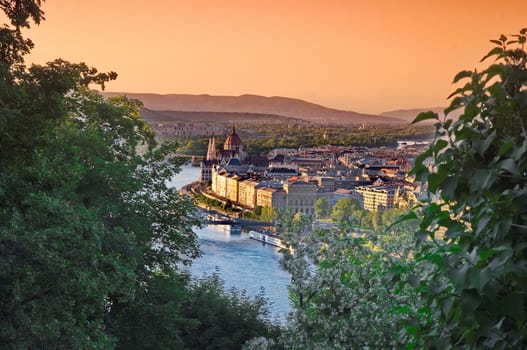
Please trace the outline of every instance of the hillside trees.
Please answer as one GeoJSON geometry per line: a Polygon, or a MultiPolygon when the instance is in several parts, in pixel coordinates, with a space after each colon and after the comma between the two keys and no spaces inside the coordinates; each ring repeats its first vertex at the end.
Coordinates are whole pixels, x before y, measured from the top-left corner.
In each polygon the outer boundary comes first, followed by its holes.
{"type": "Polygon", "coordinates": [[[269,336],[271,330],[261,301],[241,297],[230,303],[224,303],[230,297],[217,282],[206,280],[194,283],[179,269],[200,254],[193,228],[200,225],[193,204],[165,185],[178,170],[182,160],[174,157],[175,143],[156,143],[152,129],[139,115],[140,102],[120,96],[106,100],[89,88],[96,84],[102,87],[117,76],[114,72],[101,73],[83,63],[72,63],[59,59],[43,65],[25,66],[23,57],[32,47],[32,43],[20,35],[19,26],[28,26],[27,20],[33,18],[37,23],[43,19],[39,1],[0,1],[1,7],[13,21],[14,28],[7,25],[0,29],[0,278],[0,345],[6,349],[157,349],[192,348],[193,341],[199,339],[204,348],[223,342],[226,349],[240,348],[245,341],[256,336],[269,336]],[[208,292],[208,303],[202,302],[203,290],[208,292]],[[203,332],[210,332],[211,336],[200,338],[203,332]]]}
{"type": "Polygon", "coordinates": [[[166,188],[164,180],[178,169],[178,162],[168,157],[172,151],[172,145],[157,146],[150,128],[138,116],[135,102],[122,99],[107,101],[86,89],[89,81],[98,79],[98,74],[85,66],[56,61],[44,66],[34,66],[17,77],[12,90],[17,90],[18,99],[11,98],[2,107],[6,111],[2,126],[0,178],[1,195],[0,281],[1,343],[8,348],[104,348],[113,346],[114,339],[108,328],[114,314],[140,294],[140,290],[152,288],[152,272],[167,273],[181,263],[199,255],[192,227],[198,223],[193,217],[193,207],[172,190],[166,188]]]}
{"type": "Polygon", "coordinates": [[[412,281],[420,295],[419,304],[409,314],[405,335],[410,346],[427,348],[508,349],[527,348],[527,206],[527,69],[527,55],[525,48],[527,32],[526,28],[511,37],[502,36],[491,42],[496,45],[483,59],[495,58],[494,62],[482,71],[463,71],[456,75],[454,82],[465,82],[452,95],[452,103],[444,112],[463,111],[458,120],[449,119],[441,120],[433,113],[420,114],[415,120],[437,119],[435,140],[428,150],[417,159],[414,171],[418,180],[427,181],[430,192],[437,195],[439,200],[427,200],[422,207],[423,218],[417,236],[419,241],[415,258],[419,267],[412,281]],[[422,161],[427,158],[433,159],[432,165],[427,168],[422,161]]]}
{"type": "Polygon", "coordinates": [[[330,207],[328,201],[324,198],[319,198],[315,203],[314,208],[316,217],[319,218],[325,218],[329,215],[330,211],[330,207]]]}
{"type": "Polygon", "coordinates": [[[317,229],[311,234],[301,234],[293,236],[291,243],[295,250],[294,256],[288,255],[282,263],[292,275],[291,293],[295,310],[281,338],[281,344],[287,349],[378,349],[401,348],[403,344],[397,334],[401,327],[401,316],[396,311],[401,302],[408,303],[412,300],[413,292],[407,286],[401,290],[394,284],[387,283],[385,276],[397,265],[411,270],[411,234],[393,235],[379,235],[373,238],[354,238],[346,229],[330,230],[317,229]],[[399,298],[393,297],[398,289],[399,298]]]}
{"type": "Polygon", "coordinates": [[[359,214],[356,212],[360,211],[360,203],[356,199],[352,198],[340,198],[335,204],[331,210],[331,217],[335,222],[342,223],[340,222],[349,223],[353,222],[356,224],[360,224],[358,218],[359,214]]]}

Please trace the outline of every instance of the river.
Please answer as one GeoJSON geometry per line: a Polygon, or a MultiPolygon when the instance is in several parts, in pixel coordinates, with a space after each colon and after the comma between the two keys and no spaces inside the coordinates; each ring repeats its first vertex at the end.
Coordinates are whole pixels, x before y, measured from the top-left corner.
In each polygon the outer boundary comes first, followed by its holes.
{"type": "MultiPolygon", "coordinates": [[[[290,282],[290,275],[280,267],[280,261],[281,255],[276,248],[250,239],[247,233],[236,230],[231,231],[230,226],[222,225],[209,225],[201,229],[196,230],[203,256],[195,260],[190,268],[191,274],[197,277],[211,274],[216,272],[224,282],[226,289],[235,288],[239,290],[245,290],[249,296],[255,296],[262,292],[269,302],[268,306],[271,318],[277,322],[284,323],[287,315],[291,310],[287,287],[290,282]]],[[[195,181],[199,178],[200,168],[184,165],[180,173],[175,176],[168,184],[177,188],[195,181]]]]}

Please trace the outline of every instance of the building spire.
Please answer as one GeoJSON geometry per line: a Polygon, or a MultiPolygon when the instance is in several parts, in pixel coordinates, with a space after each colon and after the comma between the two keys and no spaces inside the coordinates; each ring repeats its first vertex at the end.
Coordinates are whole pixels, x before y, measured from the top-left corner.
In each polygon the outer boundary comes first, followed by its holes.
{"type": "Polygon", "coordinates": [[[216,160],[216,154],[215,139],[213,135],[209,140],[208,148],[207,153],[206,160],[216,160]]]}
{"type": "Polygon", "coordinates": [[[232,127],[232,131],[231,135],[235,135],[236,134],[235,129],[235,125],[234,121],[232,127]]]}

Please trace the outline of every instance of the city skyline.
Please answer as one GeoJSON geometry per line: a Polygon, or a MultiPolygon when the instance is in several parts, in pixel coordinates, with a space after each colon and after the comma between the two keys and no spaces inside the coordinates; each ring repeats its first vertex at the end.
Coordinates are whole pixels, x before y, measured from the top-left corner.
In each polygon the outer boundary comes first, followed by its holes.
{"type": "Polygon", "coordinates": [[[366,113],[378,113],[396,109],[447,106],[446,98],[454,89],[450,82],[458,71],[483,67],[477,62],[492,48],[491,39],[516,33],[527,24],[523,19],[527,4],[519,0],[507,0],[497,4],[483,4],[479,1],[419,1],[415,0],[363,2],[355,1],[252,1],[230,0],[219,2],[208,0],[184,1],[152,0],[148,2],[58,0],[47,0],[43,4],[46,20],[24,33],[37,45],[26,62],[43,63],[60,57],[73,62],[84,62],[103,71],[113,70],[120,74],[118,80],[107,85],[107,91],[168,94],[173,93],[228,95],[254,94],[266,96],[283,96],[303,99],[329,107],[366,113]]]}

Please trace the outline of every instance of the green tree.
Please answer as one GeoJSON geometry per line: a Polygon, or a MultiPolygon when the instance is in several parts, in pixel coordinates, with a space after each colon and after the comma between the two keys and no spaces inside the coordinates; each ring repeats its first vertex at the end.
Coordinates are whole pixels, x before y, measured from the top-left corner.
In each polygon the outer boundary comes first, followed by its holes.
{"type": "Polygon", "coordinates": [[[270,222],[278,217],[278,215],[276,209],[273,207],[265,206],[261,208],[260,218],[263,222],[264,221],[270,222]]]}
{"type": "Polygon", "coordinates": [[[331,214],[331,219],[337,222],[342,223],[340,222],[348,223],[352,221],[353,217],[353,212],[360,209],[360,203],[356,199],[352,198],[342,198],[336,202],[332,209],[331,214]]]}
{"type": "Polygon", "coordinates": [[[330,212],[330,208],[329,204],[325,198],[319,198],[315,203],[314,208],[316,217],[321,218],[327,218],[330,212]]]}
{"type": "Polygon", "coordinates": [[[445,114],[461,109],[460,119],[440,119],[431,112],[419,115],[414,122],[429,119],[436,119],[435,139],[428,150],[417,158],[414,172],[418,180],[427,181],[429,191],[439,199],[425,200],[422,209],[423,216],[417,236],[419,242],[415,256],[419,269],[412,281],[420,294],[419,305],[410,313],[406,335],[411,346],[427,348],[504,349],[527,348],[527,246],[525,237],[527,230],[527,187],[527,54],[524,50],[527,32],[526,28],[509,38],[503,35],[492,42],[496,46],[482,59],[495,58],[495,62],[482,71],[463,71],[456,75],[454,82],[466,82],[452,94],[453,99],[445,114]],[[431,166],[425,166],[424,159],[432,159],[431,166]]]}
{"type": "Polygon", "coordinates": [[[244,343],[254,338],[262,337],[268,339],[277,338],[280,329],[269,321],[265,298],[261,295],[254,298],[248,297],[244,291],[232,290],[225,292],[222,281],[215,275],[195,281],[190,284],[188,301],[183,304],[183,317],[197,321],[183,328],[183,337],[186,349],[234,350],[241,349],[244,343]]]}
{"type": "Polygon", "coordinates": [[[391,208],[382,212],[380,216],[381,224],[391,232],[394,233],[403,233],[414,232],[418,230],[419,224],[418,219],[406,220],[401,220],[409,211],[408,209],[398,208],[391,208]]]}
{"type": "Polygon", "coordinates": [[[22,38],[19,27],[28,26],[29,17],[38,23],[42,18],[39,1],[1,1],[0,5],[16,27],[4,26],[0,32],[2,37],[0,66],[0,261],[0,342],[5,349],[57,348],[103,349],[116,347],[120,314],[129,311],[132,303],[148,299],[143,296],[158,288],[157,274],[168,275],[182,263],[187,263],[199,254],[192,227],[198,224],[193,204],[165,186],[166,180],[178,170],[180,161],[172,156],[175,144],[157,144],[152,130],[138,115],[139,102],[123,98],[107,100],[89,89],[91,84],[101,85],[116,78],[116,73],[101,73],[83,63],[75,64],[58,59],[45,65],[24,66],[22,57],[33,47],[30,41],[22,38]]]}
{"type": "Polygon", "coordinates": [[[382,221],[382,216],[381,212],[377,211],[364,211],[364,214],[362,218],[362,225],[371,229],[376,232],[377,232],[381,229],[382,221]]]}
{"type": "Polygon", "coordinates": [[[288,209],[283,211],[279,212],[278,217],[277,224],[280,230],[286,233],[289,232],[302,232],[312,223],[313,219],[311,215],[303,214],[299,212],[295,213],[290,209],[288,209]]]}
{"type": "Polygon", "coordinates": [[[190,155],[205,156],[207,152],[207,144],[208,140],[201,138],[203,139],[192,139],[188,140],[188,141],[180,151],[184,154],[190,155]]]}
{"type": "Polygon", "coordinates": [[[296,232],[304,232],[312,222],[313,220],[311,215],[305,214],[298,212],[293,215],[293,218],[291,222],[291,231],[296,232]]]}
{"type": "Polygon", "coordinates": [[[401,316],[395,311],[400,303],[408,304],[413,298],[412,290],[406,287],[401,290],[394,284],[388,284],[385,275],[397,266],[411,270],[411,235],[380,235],[374,240],[352,237],[347,231],[337,230],[315,230],[311,235],[297,235],[291,239],[296,254],[286,256],[283,264],[292,276],[291,296],[294,303],[294,312],[280,339],[285,349],[377,349],[402,348],[403,344],[399,340],[397,334],[401,327],[401,316]],[[394,297],[397,289],[399,298],[394,297]]]}

